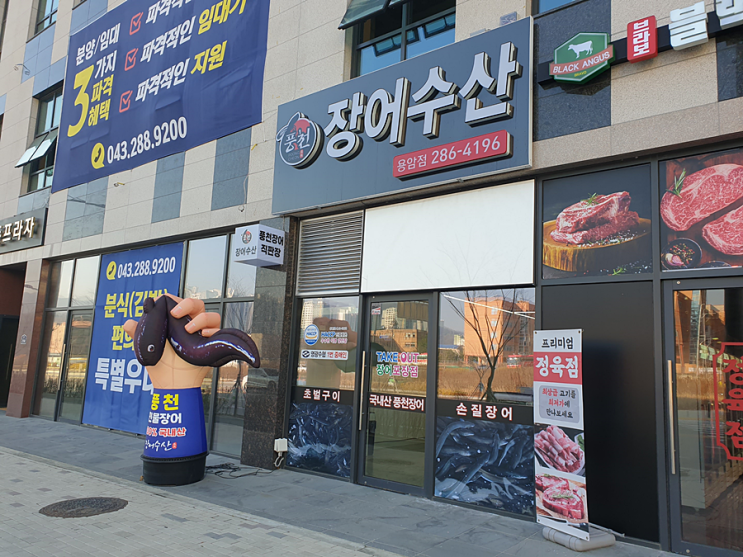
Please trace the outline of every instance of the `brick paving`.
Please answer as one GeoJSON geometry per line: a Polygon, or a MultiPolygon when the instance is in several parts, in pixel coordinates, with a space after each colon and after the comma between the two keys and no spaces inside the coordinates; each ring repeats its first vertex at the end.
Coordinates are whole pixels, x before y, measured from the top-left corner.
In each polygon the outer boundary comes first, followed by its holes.
{"type": "Polygon", "coordinates": [[[0,450],[0,557],[94,557],[125,556],[129,557],[178,556],[269,555],[299,557],[348,557],[362,555],[390,556],[388,552],[330,536],[192,499],[181,498],[154,488],[69,470],[22,456],[14,451],[0,450]],[[81,497],[117,497],[129,502],[123,510],[86,518],[51,518],[39,513],[39,509],[52,503],[81,497]]]}

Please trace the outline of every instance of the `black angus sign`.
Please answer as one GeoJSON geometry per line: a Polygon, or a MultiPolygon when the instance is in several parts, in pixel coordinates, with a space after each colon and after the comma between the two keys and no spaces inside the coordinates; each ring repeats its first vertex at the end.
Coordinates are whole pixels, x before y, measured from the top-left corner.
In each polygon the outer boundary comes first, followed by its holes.
{"type": "Polygon", "coordinates": [[[436,50],[285,104],[279,107],[272,211],[278,214],[357,200],[425,187],[454,180],[510,171],[531,166],[531,145],[532,19],[527,18],[512,24],[436,50]]]}

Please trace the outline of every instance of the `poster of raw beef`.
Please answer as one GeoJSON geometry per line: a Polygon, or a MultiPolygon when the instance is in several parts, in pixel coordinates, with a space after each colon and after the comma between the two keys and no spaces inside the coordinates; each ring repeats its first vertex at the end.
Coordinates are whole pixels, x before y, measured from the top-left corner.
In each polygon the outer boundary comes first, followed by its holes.
{"type": "Polygon", "coordinates": [[[743,149],[735,149],[679,159],[660,162],[661,263],[665,271],[708,268],[739,267],[743,265],[743,180],[743,149]]]}
{"type": "Polygon", "coordinates": [[[585,470],[584,419],[582,384],[582,329],[568,330],[534,331],[534,449],[537,522],[584,540],[589,540],[589,526],[585,470]]]}
{"type": "Polygon", "coordinates": [[[543,279],[583,276],[612,276],[652,272],[651,219],[651,175],[649,165],[637,166],[544,181],[543,187],[543,279]]]}

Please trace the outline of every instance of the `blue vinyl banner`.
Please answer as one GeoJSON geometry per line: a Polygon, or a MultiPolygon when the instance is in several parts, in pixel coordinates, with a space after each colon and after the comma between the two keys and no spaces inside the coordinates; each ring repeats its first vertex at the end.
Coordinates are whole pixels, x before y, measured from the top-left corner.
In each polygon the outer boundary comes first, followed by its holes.
{"type": "Polygon", "coordinates": [[[61,123],[59,131],[53,192],[139,166],[174,153],[180,152],[259,123],[262,118],[262,91],[267,42],[269,0],[129,0],[70,37],[61,123]]]}
{"type": "Polygon", "coordinates": [[[122,326],[129,319],[137,320],[142,316],[145,299],[167,293],[177,294],[179,289],[183,244],[176,243],[142,249],[103,255],[99,280],[85,397],[83,423],[118,430],[142,434],[146,433],[153,389],[145,368],[138,361],[134,353],[132,339],[124,333],[122,326]]]}

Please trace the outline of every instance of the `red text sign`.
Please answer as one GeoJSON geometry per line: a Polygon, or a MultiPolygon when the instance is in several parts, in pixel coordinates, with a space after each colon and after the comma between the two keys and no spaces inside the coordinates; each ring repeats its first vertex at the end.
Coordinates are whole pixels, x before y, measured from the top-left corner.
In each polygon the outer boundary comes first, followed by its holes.
{"type": "Polygon", "coordinates": [[[627,57],[629,62],[634,63],[658,56],[657,35],[657,24],[655,16],[649,16],[649,17],[629,23],[627,27],[627,57]]]}
{"type": "Polygon", "coordinates": [[[725,450],[728,460],[743,460],[743,430],[741,426],[743,422],[743,362],[740,358],[725,353],[728,347],[735,346],[739,350],[743,343],[734,342],[732,343],[722,343],[720,352],[713,357],[714,390],[716,414],[716,442],[718,446],[725,450]]]}
{"type": "Polygon", "coordinates": [[[402,155],[396,156],[393,161],[393,177],[402,178],[451,167],[464,165],[474,162],[512,156],[512,137],[508,132],[502,130],[491,133],[463,140],[402,155]]]}

